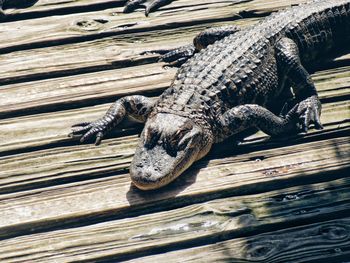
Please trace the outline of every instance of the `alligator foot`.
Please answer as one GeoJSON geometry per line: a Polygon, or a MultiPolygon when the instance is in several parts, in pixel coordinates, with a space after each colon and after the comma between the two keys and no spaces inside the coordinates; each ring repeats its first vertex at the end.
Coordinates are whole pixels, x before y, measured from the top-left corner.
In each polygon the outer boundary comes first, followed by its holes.
{"type": "Polygon", "coordinates": [[[316,89],[313,81],[310,75],[302,65],[297,44],[291,39],[287,38],[283,38],[276,44],[277,60],[279,62],[279,66],[286,74],[292,83],[294,93],[298,102],[297,111],[296,113],[299,115],[299,123],[301,127],[301,132],[305,133],[308,131],[310,124],[314,124],[316,129],[323,129],[322,125],[320,121],[321,108],[321,104],[318,98],[316,89]]]}
{"type": "Polygon", "coordinates": [[[224,26],[220,27],[210,28],[199,33],[193,40],[193,44],[186,45],[181,47],[169,50],[155,50],[150,52],[155,53],[161,54],[160,61],[166,62],[168,66],[174,67],[178,67],[183,64],[196,53],[205,48],[209,45],[215,43],[215,42],[224,38],[229,35],[233,34],[239,31],[239,28],[236,26],[224,26]]]}
{"type": "Polygon", "coordinates": [[[323,129],[323,127],[320,120],[321,108],[321,104],[317,96],[315,95],[310,97],[309,97],[299,103],[297,109],[297,113],[299,116],[299,123],[301,127],[301,132],[305,133],[308,131],[310,124],[314,124],[315,129],[319,129],[317,130],[323,129]]]}
{"type": "Polygon", "coordinates": [[[178,67],[185,63],[188,59],[192,57],[196,50],[193,44],[189,44],[189,45],[182,46],[178,48],[170,49],[163,49],[148,51],[141,53],[141,55],[152,53],[150,54],[157,54],[161,55],[159,59],[159,62],[163,62],[167,63],[165,67],[178,67]]]}
{"type": "Polygon", "coordinates": [[[227,111],[222,117],[220,121],[225,135],[224,137],[228,137],[248,129],[256,128],[271,136],[278,136],[288,134],[293,134],[297,132],[297,122],[298,114],[296,113],[297,109],[297,105],[292,108],[284,117],[280,117],[276,115],[267,109],[261,106],[254,104],[243,104],[235,107],[227,111]]]}
{"type": "MultiPolygon", "coordinates": [[[[161,54],[160,55],[159,62],[163,62],[167,63],[166,66],[174,67],[178,67],[185,63],[188,59],[192,57],[196,51],[195,47],[192,43],[188,45],[182,46],[178,48],[165,50],[155,50],[151,51],[151,53],[161,54]]],[[[149,53],[149,52],[145,52],[145,53],[149,53]]]]}
{"type": "Polygon", "coordinates": [[[149,113],[152,109],[156,100],[142,96],[135,95],[131,96],[128,96],[121,98],[114,103],[109,109],[104,116],[92,122],[85,122],[76,124],[72,126],[72,132],[67,136],[71,138],[79,138],[81,143],[89,140],[95,138],[95,145],[99,145],[104,137],[109,131],[115,127],[128,115],[137,120],[141,122],[145,122],[149,113]]]}
{"type": "Polygon", "coordinates": [[[129,0],[126,4],[124,9],[123,12],[126,13],[130,13],[134,11],[136,9],[140,7],[144,7],[145,9],[145,15],[147,16],[152,12],[163,6],[167,5],[174,1],[175,0],[129,0]]]}

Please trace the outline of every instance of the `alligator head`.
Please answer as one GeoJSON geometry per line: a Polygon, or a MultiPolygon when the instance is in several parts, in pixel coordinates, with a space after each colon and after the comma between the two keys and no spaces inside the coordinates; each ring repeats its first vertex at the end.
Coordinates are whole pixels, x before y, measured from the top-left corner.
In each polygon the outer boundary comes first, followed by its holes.
{"type": "Polygon", "coordinates": [[[187,169],[193,162],[203,157],[209,152],[213,142],[209,133],[190,119],[185,117],[167,113],[158,113],[148,119],[142,132],[140,138],[130,169],[131,178],[134,184],[139,188],[143,190],[150,190],[159,188],[171,182],[187,169]]]}

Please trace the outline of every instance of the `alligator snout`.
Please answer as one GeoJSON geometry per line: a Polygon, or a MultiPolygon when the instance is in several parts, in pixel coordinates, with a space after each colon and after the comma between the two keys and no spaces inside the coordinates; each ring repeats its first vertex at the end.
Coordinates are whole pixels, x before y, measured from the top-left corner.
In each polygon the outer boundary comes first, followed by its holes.
{"type": "Polygon", "coordinates": [[[130,174],[132,182],[139,188],[143,190],[150,190],[159,188],[169,183],[173,179],[173,175],[174,171],[170,168],[175,166],[176,161],[175,158],[167,154],[162,145],[158,145],[150,149],[147,148],[143,146],[137,148],[134,158],[131,164],[130,170],[130,174]]]}

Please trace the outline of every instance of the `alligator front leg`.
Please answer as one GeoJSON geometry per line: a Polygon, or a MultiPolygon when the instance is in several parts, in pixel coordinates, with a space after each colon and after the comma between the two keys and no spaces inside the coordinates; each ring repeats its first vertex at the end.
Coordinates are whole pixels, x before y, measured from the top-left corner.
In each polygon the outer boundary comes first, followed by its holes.
{"type": "Polygon", "coordinates": [[[128,13],[132,12],[136,9],[140,7],[145,7],[145,15],[148,16],[149,14],[150,13],[156,10],[160,7],[167,5],[174,1],[175,0],[129,0],[126,4],[124,9],[123,11],[124,13],[128,13]]]}
{"type": "Polygon", "coordinates": [[[200,33],[193,39],[193,43],[188,45],[173,49],[174,50],[166,50],[168,51],[160,50],[152,51],[153,53],[157,53],[162,54],[160,61],[166,62],[169,66],[173,66],[177,67],[182,65],[184,63],[196,53],[219,40],[220,40],[239,31],[239,27],[231,25],[233,26],[226,26],[211,28],[205,30],[200,33]]]}
{"type": "Polygon", "coordinates": [[[95,145],[99,145],[106,133],[116,126],[128,115],[137,120],[143,122],[145,122],[156,100],[142,96],[136,95],[131,96],[124,97],[118,100],[111,106],[103,117],[95,121],[91,122],[78,123],[72,126],[72,132],[68,135],[71,137],[76,137],[80,138],[80,141],[83,142],[96,136],[95,145]]]}
{"type": "Polygon", "coordinates": [[[256,128],[260,130],[269,135],[275,136],[283,134],[292,134],[297,132],[297,120],[298,114],[296,113],[297,109],[297,105],[292,108],[284,117],[278,116],[273,113],[267,109],[259,105],[255,104],[247,104],[243,105],[240,105],[233,108],[224,113],[220,120],[220,125],[221,123],[223,133],[221,138],[223,139],[251,128],[256,128]]]}
{"type": "Polygon", "coordinates": [[[294,41],[288,38],[282,38],[276,45],[276,55],[280,71],[287,75],[288,79],[292,82],[293,90],[295,94],[298,105],[297,112],[299,115],[302,131],[306,132],[312,122],[314,124],[316,129],[323,129],[322,125],[320,121],[321,110],[321,106],[315,86],[309,74],[303,66],[302,66],[297,45],[294,41]]]}

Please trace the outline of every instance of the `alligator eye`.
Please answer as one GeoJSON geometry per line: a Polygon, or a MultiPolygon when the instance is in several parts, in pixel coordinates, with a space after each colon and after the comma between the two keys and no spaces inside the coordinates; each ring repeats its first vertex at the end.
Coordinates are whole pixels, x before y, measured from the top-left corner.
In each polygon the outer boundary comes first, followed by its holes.
{"type": "Polygon", "coordinates": [[[188,129],[179,129],[174,135],[171,140],[171,144],[172,144],[174,145],[175,143],[177,146],[182,139],[190,130],[188,129]]]}
{"type": "Polygon", "coordinates": [[[192,136],[189,135],[191,134],[188,134],[184,136],[180,141],[178,145],[178,149],[181,150],[185,149],[188,144],[190,141],[192,137],[192,136]]]}
{"type": "Polygon", "coordinates": [[[160,137],[160,135],[155,129],[149,128],[145,130],[145,147],[149,148],[149,149],[154,147],[158,141],[160,137]]]}
{"type": "Polygon", "coordinates": [[[186,133],[186,131],[184,130],[178,130],[175,134],[167,139],[165,139],[163,143],[169,155],[174,156],[176,156],[177,152],[179,148],[179,143],[186,133]]]}

